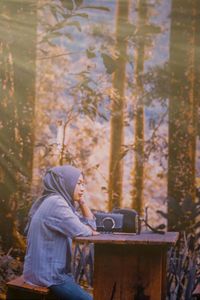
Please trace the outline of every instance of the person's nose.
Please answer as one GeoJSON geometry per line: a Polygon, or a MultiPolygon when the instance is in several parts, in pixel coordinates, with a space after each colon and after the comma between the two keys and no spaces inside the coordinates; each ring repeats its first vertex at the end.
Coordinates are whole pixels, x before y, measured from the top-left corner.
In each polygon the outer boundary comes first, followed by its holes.
{"type": "Polygon", "coordinates": [[[80,189],[82,191],[86,190],[85,189],[85,185],[83,184],[81,184],[80,189]]]}

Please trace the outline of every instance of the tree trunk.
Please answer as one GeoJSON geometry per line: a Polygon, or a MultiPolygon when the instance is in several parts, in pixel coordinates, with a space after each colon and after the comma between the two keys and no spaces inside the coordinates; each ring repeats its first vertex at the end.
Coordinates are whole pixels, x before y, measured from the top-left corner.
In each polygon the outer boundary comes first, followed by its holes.
{"type": "Polygon", "coordinates": [[[113,76],[113,88],[115,89],[116,93],[115,99],[112,99],[111,118],[111,137],[110,154],[109,177],[109,211],[114,207],[120,207],[122,199],[122,184],[123,178],[122,155],[122,147],[124,140],[123,124],[124,120],[124,93],[125,83],[126,61],[126,56],[127,44],[126,37],[125,26],[128,21],[129,9],[129,0],[118,0],[117,6],[116,23],[116,49],[119,53],[119,57],[117,63],[117,68],[113,76]]]}
{"type": "Polygon", "coordinates": [[[0,234],[4,248],[7,249],[13,246],[17,246],[24,247],[24,242],[17,230],[16,218],[18,203],[27,192],[31,182],[33,149],[33,134],[34,128],[33,124],[34,114],[35,86],[36,37],[36,1],[25,1],[9,2],[3,1],[0,6],[2,13],[2,20],[1,24],[5,25],[1,29],[1,55],[0,59],[1,63],[1,76],[2,80],[0,90],[1,88],[0,118],[1,122],[0,131],[0,138],[1,142],[0,153],[0,234]]]}
{"type": "Polygon", "coordinates": [[[136,98],[135,96],[136,104],[135,119],[134,142],[135,158],[134,162],[133,175],[132,205],[133,208],[140,214],[142,210],[143,181],[144,165],[144,111],[142,98],[143,92],[143,84],[141,78],[143,74],[144,69],[145,43],[143,28],[147,21],[147,5],[146,0],[140,0],[138,6],[138,20],[137,24],[138,40],[138,44],[135,53],[135,72],[134,72],[136,87],[136,98]]]}
{"type": "Polygon", "coordinates": [[[171,28],[170,49],[170,60],[171,92],[169,104],[169,148],[168,171],[168,215],[169,213],[168,226],[169,230],[175,230],[179,220],[179,214],[180,210],[178,208],[182,201],[187,197],[194,199],[195,195],[195,166],[196,144],[197,116],[197,91],[199,88],[199,63],[199,59],[195,54],[199,45],[197,25],[199,17],[199,12],[198,0],[172,0],[171,28]]]}

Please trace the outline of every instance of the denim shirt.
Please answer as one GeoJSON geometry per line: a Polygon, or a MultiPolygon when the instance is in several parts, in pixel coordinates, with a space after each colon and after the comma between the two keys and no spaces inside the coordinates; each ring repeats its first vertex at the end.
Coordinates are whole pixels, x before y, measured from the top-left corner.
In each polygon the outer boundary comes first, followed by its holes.
{"type": "Polygon", "coordinates": [[[57,195],[53,195],[45,199],[34,215],[31,221],[27,237],[27,248],[24,265],[23,275],[26,282],[32,284],[49,287],[51,285],[63,283],[66,279],[67,274],[70,273],[71,267],[71,242],[74,237],[81,236],[87,236],[92,235],[92,227],[95,231],[96,227],[95,220],[88,219],[79,215],[78,213],[74,213],[67,203],[65,199],[57,195]]]}

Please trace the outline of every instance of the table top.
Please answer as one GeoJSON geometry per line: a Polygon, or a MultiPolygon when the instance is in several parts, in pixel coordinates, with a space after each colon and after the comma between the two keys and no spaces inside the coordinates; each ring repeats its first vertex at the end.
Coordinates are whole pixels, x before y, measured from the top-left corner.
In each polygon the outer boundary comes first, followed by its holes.
{"type": "Polygon", "coordinates": [[[143,245],[164,245],[162,246],[172,245],[176,243],[180,234],[177,232],[167,232],[163,234],[152,233],[150,232],[146,232],[144,233],[139,234],[131,233],[104,233],[94,236],[80,237],[76,237],[74,240],[77,242],[88,242],[98,244],[123,244],[128,245],[132,244],[143,245]]]}

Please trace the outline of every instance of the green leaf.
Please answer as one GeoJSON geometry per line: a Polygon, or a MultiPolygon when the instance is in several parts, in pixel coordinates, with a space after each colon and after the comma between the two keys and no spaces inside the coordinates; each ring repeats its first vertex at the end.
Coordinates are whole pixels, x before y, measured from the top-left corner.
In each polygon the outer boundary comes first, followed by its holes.
{"type": "Polygon", "coordinates": [[[96,57],[96,54],[92,51],[88,49],[86,50],[86,54],[88,58],[92,58],[96,57]]]}
{"type": "Polygon", "coordinates": [[[52,6],[54,5],[50,6],[50,9],[52,14],[58,22],[57,10],[56,6],[52,6]]]}
{"type": "Polygon", "coordinates": [[[41,42],[49,42],[49,40],[53,40],[52,39],[61,37],[66,36],[69,40],[73,40],[72,36],[70,36],[72,35],[66,32],[65,33],[57,32],[49,32],[42,40],[41,42]]]}
{"type": "Polygon", "coordinates": [[[79,22],[77,21],[74,21],[66,23],[66,26],[74,26],[80,31],[81,31],[81,27],[79,22]]]}
{"type": "Polygon", "coordinates": [[[84,13],[80,13],[73,15],[73,16],[77,17],[75,16],[86,18],[88,18],[88,14],[84,13]]]}
{"type": "Polygon", "coordinates": [[[62,36],[62,33],[58,32],[48,32],[46,36],[44,36],[44,39],[43,37],[42,42],[46,42],[50,39],[52,39],[57,38],[62,36]]]}
{"type": "Polygon", "coordinates": [[[83,4],[83,0],[75,0],[75,3],[77,7],[81,6],[83,4]]]}
{"type": "Polygon", "coordinates": [[[111,10],[109,8],[102,6],[85,6],[81,8],[84,9],[94,9],[101,10],[109,12],[111,10]]]}
{"type": "Polygon", "coordinates": [[[68,20],[63,20],[65,21],[62,21],[53,26],[48,30],[52,32],[62,29],[63,29],[68,26],[74,26],[80,31],[81,31],[81,27],[79,22],[78,21],[74,21],[68,22],[68,20]]]}
{"type": "Polygon", "coordinates": [[[106,69],[107,73],[111,74],[116,70],[117,66],[116,60],[115,60],[110,56],[105,53],[103,53],[101,54],[103,61],[104,65],[106,69]]]}
{"type": "Polygon", "coordinates": [[[66,31],[63,35],[67,37],[68,39],[72,41],[73,39],[72,35],[67,32],[66,31]]]}
{"type": "Polygon", "coordinates": [[[50,31],[53,31],[51,32],[62,29],[66,26],[66,21],[64,21],[66,20],[62,21],[51,27],[50,31]]]}
{"type": "Polygon", "coordinates": [[[64,7],[68,9],[69,10],[73,10],[74,7],[73,2],[72,0],[61,0],[62,3],[64,7]]]}

